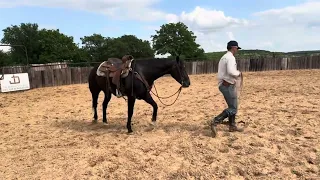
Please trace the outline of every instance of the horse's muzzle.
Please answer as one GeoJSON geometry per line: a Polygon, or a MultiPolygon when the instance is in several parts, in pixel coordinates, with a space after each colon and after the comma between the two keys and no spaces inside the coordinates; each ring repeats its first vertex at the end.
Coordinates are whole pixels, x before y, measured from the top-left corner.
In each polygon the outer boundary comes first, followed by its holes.
{"type": "Polygon", "coordinates": [[[189,82],[183,81],[182,84],[183,89],[184,88],[188,88],[190,86],[190,82],[188,81],[189,82]]]}

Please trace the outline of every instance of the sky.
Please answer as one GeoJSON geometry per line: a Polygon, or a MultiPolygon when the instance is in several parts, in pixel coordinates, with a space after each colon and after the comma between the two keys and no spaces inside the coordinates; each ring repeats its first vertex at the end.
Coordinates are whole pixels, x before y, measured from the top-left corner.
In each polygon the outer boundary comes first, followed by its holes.
{"type": "MultiPolygon", "coordinates": [[[[206,52],[221,51],[225,51],[227,42],[231,40],[236,40],[243,49],[262,49],[272,51],[282,51],[282,52],[320,49],[320,4],[320,0],[251,0],[233,1],[211,0],[177,0],[173,1],[165,0],[42,0],[0,0],[0,38],[3,37],[3,29],[12,25],[18,25],[21,23],[37,23],[40,28],[54,29],[58,29],[66,35],[73,36],[76,43],[81,43],[80,38],[97,33],[107,37],[117,37],[127,34],[136,35],[138,38],[151,41],[151,35],[155,35],[155,30],[159,30],[160,26],[166,23],[175,22],[184,22],[188,27],[197,37],[196,41],[206,52]]],[[[7,46],[0,49],[8,50],[7,46]]]]}

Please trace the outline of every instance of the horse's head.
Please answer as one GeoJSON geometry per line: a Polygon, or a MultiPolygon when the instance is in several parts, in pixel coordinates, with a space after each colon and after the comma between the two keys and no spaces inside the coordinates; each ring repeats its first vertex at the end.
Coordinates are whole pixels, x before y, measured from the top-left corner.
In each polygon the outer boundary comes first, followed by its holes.
{"type": "Polygon", "coordinates": [[[190,86],[190,80],[188,75],[186,71],[184,61],[179,59],[179,56],[176,57],[176,62],[173,67],[170,73],[173,78],[178,82],[185,88],[190,86]]]}

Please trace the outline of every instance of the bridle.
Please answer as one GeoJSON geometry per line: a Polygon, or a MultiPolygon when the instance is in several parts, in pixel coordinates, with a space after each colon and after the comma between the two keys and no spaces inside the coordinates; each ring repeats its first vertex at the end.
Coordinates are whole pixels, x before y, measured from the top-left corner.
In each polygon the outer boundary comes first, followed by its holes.
{"type": "MultiPolygon", "coordinates": [[[[157,97],[162,104],[166,106],[170,106],[174,104],[177,100],[182,90],[182,85],[184,82],[185,81],[183,77],[179,67],[178,62],[171,67],[171,68],[164,72],[165,74],[172,70],[172,69],[177,68],[181,79],[181,85],[179,89],[172,95],[167,97],[160,97],[158,94],[157,90],[155,86],[155,83],[153,83],[153,87],[155,88],[156,94],[152,91],[152,87],[150,87],[144,78],[137,72],[133,70],[135,67],[135,62],[132,69],[129,70],[139,78],[145,85],[148,91],[149,91],[157,97]],[[167,104],[163,103],[160,99],[165,99],[169,98],[173,96],[178,93],[178,95],[176,99],[175,99],[173,103],[169,104],[167,104]],[[137,76],[138,75],[140,76],[137,76]]],[[[133,93],[133,82],[132,84],[132,95],[133,93]]],[[[132,76],[132,83],[133,81],[133,77],[135,76],[132,76]]]]}

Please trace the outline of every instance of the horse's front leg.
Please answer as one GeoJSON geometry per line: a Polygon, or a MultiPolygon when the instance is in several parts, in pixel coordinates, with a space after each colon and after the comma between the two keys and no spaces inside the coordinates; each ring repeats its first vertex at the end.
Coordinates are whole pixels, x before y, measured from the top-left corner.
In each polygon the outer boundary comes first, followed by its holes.
{"type": "Polygon", "coordinates": [[[152,122],[154,126],[156,123],[157,116],[158,106],[156,102],[155,102],[150,94],[151,93],[147,93],[147,94],[144,100],[153,107],[152,122]]]}
{"type": "Polygon", "coordinates": [[[136,99],[136,98],[132,96],[128,96],[128,112],[127,127],[128,133],[132,133],[131,120],[133,115],[133,111],[136,99]]]}

